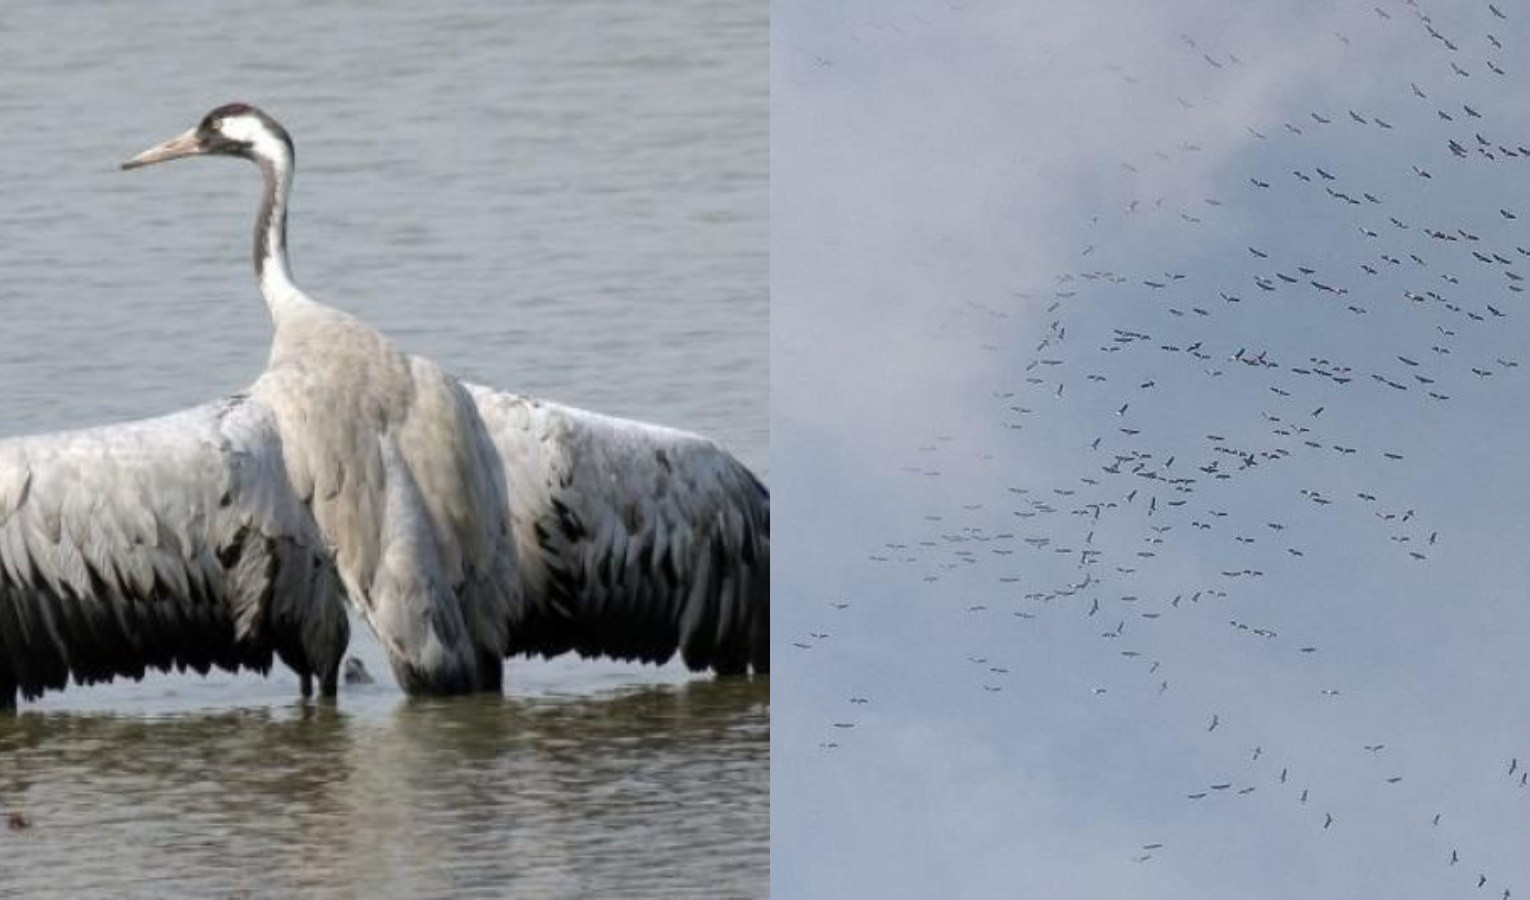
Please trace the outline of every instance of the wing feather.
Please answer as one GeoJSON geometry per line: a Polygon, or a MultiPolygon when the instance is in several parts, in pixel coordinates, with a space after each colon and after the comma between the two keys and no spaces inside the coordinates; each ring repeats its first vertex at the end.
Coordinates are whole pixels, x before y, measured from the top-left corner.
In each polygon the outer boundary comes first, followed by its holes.
{"type": "Polygon", "coordinates": [[[122,425],[0,441],[0,707],[65,686],[70,678],[81,685],[122,676],[141,678],[146,669],[269,669],[274,654],[302,674],[332,679],[349,634],[335,571],[311,516],[285,480],[281,443],[270,411],[243,395],[169,416],[122,425]]]}
{"type": "Polygon", "coordinates": [[[500,455],[507,483],[523,596],[511,611],[510,653],[552,655],[564,652],[663,663],[678,651],[689,668],[729,674],[769,670],[769,492],[740,462],[712,442],[699,436],[468,385],[500,455]]]}

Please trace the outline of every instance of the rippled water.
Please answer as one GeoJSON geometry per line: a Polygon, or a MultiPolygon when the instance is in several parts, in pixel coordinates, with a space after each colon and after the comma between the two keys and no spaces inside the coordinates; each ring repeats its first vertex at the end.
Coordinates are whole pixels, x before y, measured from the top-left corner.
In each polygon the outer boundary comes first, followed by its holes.
{"type": "MultiPolygon", "coordinates": [[[[290,1],[177,7],[173,16],[92,2],[5,4],[0,24],[0,435],[52,430],[162,414],[243,388],[262,369],[270,330],[250,269],[249,229],[260,179],[248,164],[204,159],[122,174],[117,162],[190,126],[210,107],[234,99],[257,103],[288,126],[299,148],[290,241],[297,283],[470,380],[712,434],[768,479],[767,6],[718,0],[639,5],[607,0],[504,4],[374,4],[360,17],[290,1]]],[[[381,683],[343,691],[336,708],[301,705],[290,674],[159,677],[57,694],[0,723],[0,812],[21,811],[31,827],[0,831],[0,896],[362,896],[499,895],[763,896],[768,883],[768,683],[716,683],[681,671],[566,660],[512,663],[504,699],[411,704],[397,692],[363,626],[351,641],[381,683]]]]}
{"type": "Polygon", "coordinates": [[[409,703],[378,719],[328,707],[245,708],[159,718],[105,714],[28,715],[0,727],[1,790],[23,795],[33,827],[7,833],[0,859],[0,891],[17,895],[234,896],[348,895],[353,896],[739,896],[765,893],[760,824],[767,815],[768,694],[764,684],[703,682],[679,686],[649,686],[598,696],[409,703]]]}

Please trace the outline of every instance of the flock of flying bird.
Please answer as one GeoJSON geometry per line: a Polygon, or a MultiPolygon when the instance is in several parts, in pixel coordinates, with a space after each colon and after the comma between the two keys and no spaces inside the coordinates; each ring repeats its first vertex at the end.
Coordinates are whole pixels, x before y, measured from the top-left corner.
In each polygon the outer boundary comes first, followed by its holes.
{"type": "MultiPolygon", "coordinates": [[[[940,478],[945,468],[1021,455],[1058,479],[1036,484],[995,478],[983,500],[922,510],[923,537],[870,547],[868,561],[924,582],[943,601],[960,591],[966,616],[1009,615],[1022,622],[1071,613],[1085,618],[1109,652],[1126,660],[1151,694],[1173,691],[1172,664],[1136,641],[1178,618],[1222,616],[1229,634],[1302,661],[1324,655],[1322,640],[1286,634],[1255,602],[1268,582],[1310,592],[1300,575],[1316,548],[1304,538],[1315,515],[1370,525],[1372,543],[1388,549],[1381,565],[1424,568],[1451,536],[1437,505],[1413,498],[1403,476],[1420,455],[1406,434],[1353,423],[1366,410],[1423,421],[1521,370],[1507,332],[1525,316],[1525,281],[1530,269],[1530,208],[1514,209],[1506,191],[1469,221],[1443,201],[1455,178],[1524,178],[1530,159],[1530,144],[1472,92],[1481,79],[1515,79],[1513,26],[1503,8],[1490,4],[1482,17],[1500,26],[1480,33],[1454,33],[1413,0],[1400,0],[1367,11],[1376,40],[1404,43],[1422,68],[1375,109],[1314,109],[1285,121],[1239,123],[1249,171],[1221,196],[1128,198],[1115,218],[1089,220],[1101,236],[1078,251],[1082,269],[1058,275],[1049,288],[1012,291],[1014,302],[967,301],[958,313],[976,320],[987,352],[1014,357],[1015,349],[991,336],[1007,331],[1030,336],[1015,379],[1006,376],[990,396],[1001,430],[1019,434],[1011,447],[972,447],[952,435],[937,435],[902,470],[912,479],[940,478]],[[1218,248],[1178,271],[1127,273],[1102,262],[1115,239],[1135,228],[1200,229],[1199,245],[1218,248]],[[1214,576],[1166,592],[1157,589],[1175,557],[1216,563],[1214,576]],[[1224,212],[1262,221],[1269,238],[1232,247],[1215,229],[1224,212]],[[1366,169],[1347,165],[1334,144],[1380,142],[1366,169]],[[1391,198],[1379,185],[1407,179],[1428,185],[1422,198],[1391,198]],[[1240,419],[1185,425],[1231,405],[1240,419]],[[1297,334],[1288,325],[1300,316],[1311,325],[1297,334]],[[1317,235],[1314,249],[1297,251],[1306,235],[1317,235]],[[987,585],[968,599],[967,584],[987,585]]],[[[1310,812],[1314,829],[1342,829],[1344,812],[1304,784],[1299,766],[1262,744],[1247,749],[1245,776],[1185,786],[1179,795],[1192,804],[1274,790],[1310,812]]],[[[1451,813],[1441,809],[1417,824],[1436,835],[1442,865],[1469,887],[1511,898],[1515,887],[1451,837],[1451,813]]],[[[819,748],[844,753],[863,721],[856,710],[897,698],[856,695],[826,728],[819,748]]],[[[966,656],[974,688],[1002,700],[1013,665],[988,652],[966,656]]],[[[858,611],[855,598],[833,599],[826,625],[790,641],[799,653],[818,649],[858,611]]],[[[1204,150],[1198,139],[1121,163],[1127,182],[1204,150]]],[[[1180,51],[1216,76],[1248,64],[1187,34],[1180,51]]],[[[1402,785],[1406,776],[1387,767],[1388,743],[1377,739],[1353,749],[1375,762],[1377,785],[1402,785]]],[[[1186,118],[1219,114],[1214,98],[1175,96],[1186,118]]],[[[1503,761],[1510,786],[1530,789],[1530,777],[1516,755],[1503,761]]],[[[1222,740],[1226,710],[1208,709],[1202,728],[1207,739],[1222,740]]],[[[1143,864],[1173,849],[1150,839],[1130,854],[1143,864]]],[[[1341,703],[1343,684],[1321,686],[1313,703],[1341,703]]],[[[1113,66],[1123,83],[1143,90],[1141,79],[1113,66]]],[[[1349,49],[1355,38],[1336,30],[1332,38],[1349,49]]]]}

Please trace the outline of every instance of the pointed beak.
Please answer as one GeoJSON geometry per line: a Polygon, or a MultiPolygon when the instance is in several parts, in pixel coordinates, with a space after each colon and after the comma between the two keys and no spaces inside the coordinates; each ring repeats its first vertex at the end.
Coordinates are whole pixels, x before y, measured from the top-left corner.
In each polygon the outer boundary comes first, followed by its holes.
{"type": "Polygon", "coordinates": [[[196,129],[194,128],[166,142],[151,148],[121,164],[122,169],[127,170],[184,157],[198,155],[207,152],[197,137],[196,129]]]}

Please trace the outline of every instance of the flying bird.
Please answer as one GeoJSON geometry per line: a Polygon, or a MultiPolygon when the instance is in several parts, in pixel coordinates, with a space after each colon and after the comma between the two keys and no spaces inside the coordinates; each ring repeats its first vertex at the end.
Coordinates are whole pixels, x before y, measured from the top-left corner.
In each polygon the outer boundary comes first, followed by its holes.
{"type": "Polygon", "coordinates": [[[688,666],[728,674],[769,670],[769,500],[767,490],[742,464],[709,440],[687,433],[605,416],[459,382],[428,360],[407,354],[354,316],[311,300],[293,281],[287,258],[287,210],[295,163],[292,139],[281,125],[256,107],[235,103],[212,110],[194,128],[123,163],[129,169],[192,156],[229,156],[253,162],[264,178],[254,243],[255,274],[275,327],[268,366],[247,391],[169,416],[129,424],[0,440],[0,709],[64,686],[141,676],[147,668],[268,670],[275,656],[299,673],[303,691],[334,695],[349,632],[342,598],[376,631],[402,687],[414,695],[499,690],[506,656],[563,653],[662,662],[678,651],[688,666]]]}

